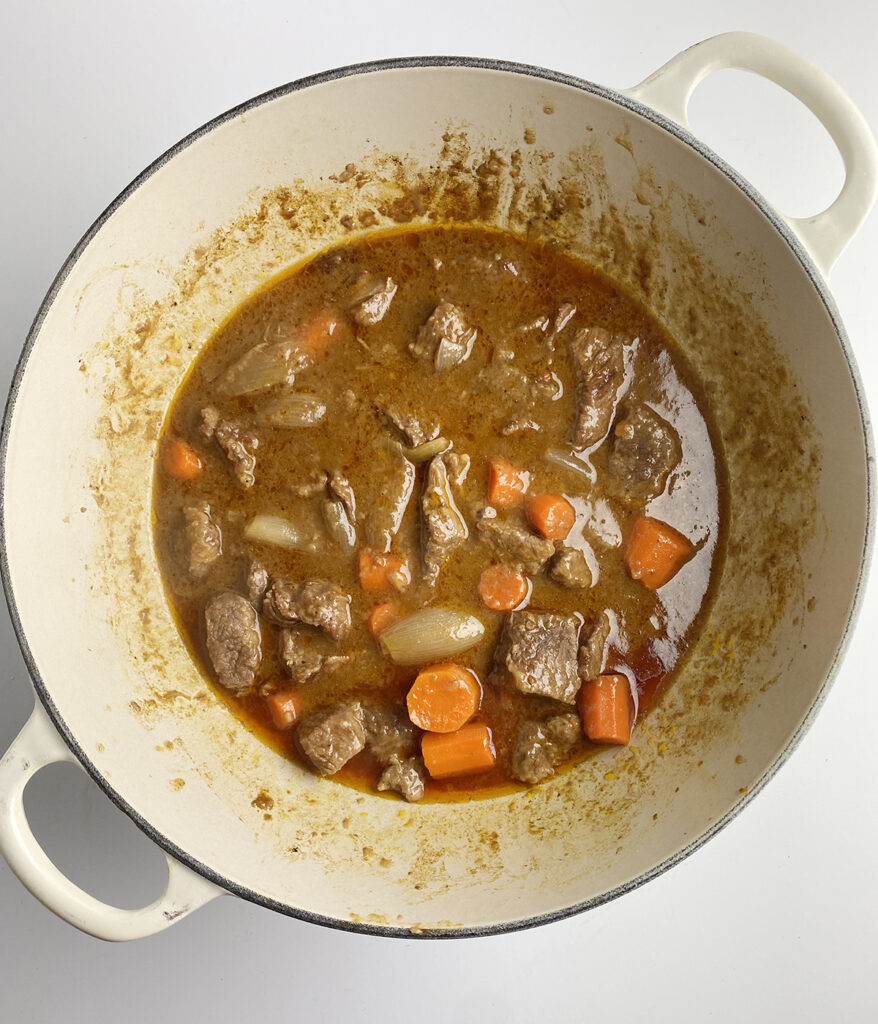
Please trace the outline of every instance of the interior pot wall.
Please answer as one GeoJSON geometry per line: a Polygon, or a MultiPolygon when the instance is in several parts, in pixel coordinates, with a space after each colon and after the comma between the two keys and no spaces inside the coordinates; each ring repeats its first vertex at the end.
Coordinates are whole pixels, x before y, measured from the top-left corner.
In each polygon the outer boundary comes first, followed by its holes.
{"type": "Polygon", "coordinates": [[[605,894],[656,867],[710,828],[761,778],[809,712],[843,633],[862,555],[866,475],[856,398],[828,311],[792,251],[738,187],[665,130],[603,97],[559,82],[481,68],[392,69],[318,84],[241,112],[182,150],[139,185],[102,225],[64,279],[42,323],[19,391],[10,428],[5,507],[11,585],[35,666],[55,708],[95,772],[170,845],[238,887],[295,911],[348,922],[406,928],[478,927],[554,912],[605,894]],[[481,220],[557,239],[635,289],[668,326],[710,390],[730,479],[731,511],[727,558],[716,605],[692,657],[660,708],[637,727],[631,749],[609,752],[526,794],[464,805],[407,806],[309,776],[268,750],[235,720],[194,669],[170,619],[152,552],[150,510],[152,461],[163,415],[191,360],[219,323],[252,289],[295,260],[355,231],[423,220],[481,220]]]}

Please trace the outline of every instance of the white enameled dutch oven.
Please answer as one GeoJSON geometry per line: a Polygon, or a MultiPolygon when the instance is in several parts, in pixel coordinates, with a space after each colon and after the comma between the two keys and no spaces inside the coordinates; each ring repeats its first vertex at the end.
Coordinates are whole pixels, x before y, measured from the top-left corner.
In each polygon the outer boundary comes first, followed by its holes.
{"type": "Polygon", "coordinates": [[[876,179],[876,147],[862,118],[832,79],[791,51],[758,36],[731,33],[696,45],[628,92],[615,92],[566,75],[494,61],[435,58],[397,60],[337,70],[281,88],[232,110],[186,138],[142,174],[103,214],[65,263],[36,318],[15,376],[2,431],[3,582],[15,627],[40,700],[0,767],[0,849],[29,891],[69,922],[104,939],[127,939],[158,931],[224,891],[313,922],[389,935],[474,935],[543,923],[592,907],[650,879],[690,853],[725,824],[784,762],[817,710],[839,660],[856,611],[874,527],[874,456],[858,375],[824,277],[872,204],[876,179]],[[630,749],[608,751],[526,793],[463,804],[404,805],[306,774],[251,736],[197,673],[170,618],[152,548],[150,511],[153,462],[162,418],[191,361],[219,323],[250,291],[296,260],[355,232],[426,220],[480,220],[556,239],[634,290],[668,327],[707,387],[728,471],[730,514],[725,559],[712,612],[672,690],[636,728],[630,749]],[[687,98],[704,75],[723,67],[747,68],[787,88],[821,119],[842,153],[847,177],[837,200],[817,217],[785,219],[686,130],[687,98]],[[53,866],[31,834],[23,809],[25,783],[44,764],[78,762],[168,855],[168,888],[153,905],[133,912],[107,906],[80,890],[53,866]]]}

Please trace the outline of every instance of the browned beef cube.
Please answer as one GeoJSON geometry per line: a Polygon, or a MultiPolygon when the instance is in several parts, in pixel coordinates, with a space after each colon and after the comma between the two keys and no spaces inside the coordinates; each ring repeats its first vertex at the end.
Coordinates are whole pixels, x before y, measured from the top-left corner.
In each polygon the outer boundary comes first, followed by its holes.
{"type": "Polygon", "coordinates": [[[370,505],[365,518],[366,539],[369,546],[380,553],[389,552],[393,539],[399,530],[415,485],[416,473],[415,466],[399,453],[392,453],[380,447],[374,453],[369,471],[378,483],[377,491],[379,498],[370,505]]]}
{"type": "Polygon", "coordinates": [[[607,433],[611,424],[620,388],[624,380],[624,345],[621,337],[597,328],[586,328],[577,332],[570,345],[570,349],[576,378],[577,415],[573,432],[573,444],[580,449],[589,447],[600,441],[607,433]]]}
{"type": "Polygon", "coordinates": [[[402,435],[409,446],[416,447],[438,436],[440,431],[439,421],[434,416],[417,413],[411,408],[394,404],[381,406],[381,410],[387,418],[397,429],[402,435]]]}
{"type": "Polygon", "coordinates": [[[570,588],[586,588],[592,586],[592,574],[584,554],[580,550],[563,545],[558,551],[551,565],[549,572],[552,579],[563,586],[570,588]]]}
{"type": "Polygon", "coordinates": [[[239,696],[251,688],[261,661],[261,638],[258,616],[252,605],[242,595],[232,592],[222,592],[209,600],[205,608],[205,632],[207,652],[219,683],[239,696]]]}
{"type": "Polygon", "coordinates": [[[511,522],[497,518],[483,517],[477,521],[476,529],[481,539],[485,541],[500,560],[532,575],[540,572],[544,565],[555,554],[555,546],[551,540],[534,534],[531,530],[511,522]]]}
{"type": "Polygon", "coordinates": [[[195,578],[203,577],[210,566],[222,552],[222,542],[220,529],[212,518],[209,504],[203,502],[196,505],[184,507],[185,534],[189,549],[188,573],[195,578]]]}
{"type": "Polygon", "coordinates": [[[347,705],[314,713],[303,721],[297,732],[297,741],[303,753],[320,775],[332,775],[365,748],[365,737],[359,704],[347,705]]]}
{"type": "Polygon", "coordinates": [[[378,791],[395,791],[399,793],[409,802],[415,802],[421,799],[424,793],[424,785],[423,772],[419,759],[413,757],[403,761],[397,756],[393,755],[378,781],[377,786],[378,791]]]}
{"type": "Polygon", "coordinates": [[[422,522],[422,550],[426,583],[435,583],[441,568],[452,551],[465,541],[469,534],[466,523],[455,502],[448,477],[447,467],[442,455],[437,455],[430,461],[421,498],[422,522]]]}
{"type": "Polygon", "coordinates": [[[574,714],[565,714],[552,717],[542,722],[528,721],[521,726],[512,752],[512,771],[514,776],[524,783],[535,784],[552,775],[555,769],[568,755],[582,734],[579,718],[574,714]]]}
{"type": "Polygon", "coordinates": [[[393,756],[401,760],[410,756],[415,749],[417,733],[414,726],[401,708],[376,705],[364,705],[362,714],[367,746],[382,765],[387,765],[393,756]]]}
{"type": "Polygon", "coordinates": [[[458,307],[442,299],[427,321],[420,329],[416,340],[409,345],[409,350],[414,357],[432,363],[436,372],[443,372],[464,361],[470,355],[478,331],[467,324],[463,313],[458,307]]]}
{"type": "MultiPolygon", "coordinates": [[[[302,684],[308,682],[321,672],[324,666],[325,654],[320,648],[321,636],[294,629],[281,629],[279,639],[279,656],[293,683],[302,684]]],[[[323,643],[329,643],[324,638],[323,643]]]]}
{"type": "Polygon", "coordinates": [[[212,407],[207,407],[202,412],[202,432],[209,437],[213,437],[228,459],[233,473],[241,486],[245,489],[252,487],[255,482],[256,452],[259,442],[258,437],[240,424],[222,419],[217,410],[212,407]]]}
{"type": "Polygon", "coordinates": [[[328,487],[331,494],[343,505],[344,509],[353,524],[356,520],[356,498],[352,487],[348,479],[339,470],[333,470],[328,479],[328,487]]]}
{"type": "Polygon", "coordinates": [[[603,611],[589,628],[581,645],[578,658],[580,679],[583,683],[596,678],[602,673],[604,665],[606,645],[611,629],[610,619],[607,612],[603,611]]]}
{"type": "Polygon", "coordinates": [[[682,452],[679,436],[672,426],[647,405],[637,405],[615,424],[607,468],[614,478],[618,493],[629,504],[642,504],[663,492],[669,475],[680,464],[682,452]]]}
{"type": "Polygon", "coordinates": [[[263,601],[263,615],[270,621],[279,625],[290,625],[298,622],[320,628],[334,639],[338,640],[346,635],[351,626],[350,597],[336,584],[321,579],[297,583],[275,578],[267,591],[263,601]]]}
{"type": "Polygon", "coordinates": [[[579,622],[575,617],[548,612],[526,610],[508,613],[495,655],[495,672],[498,678],[523,693],[544,696],[569,704],[574,703],[580,684],[577,668],[577,653],[579,622]]]}

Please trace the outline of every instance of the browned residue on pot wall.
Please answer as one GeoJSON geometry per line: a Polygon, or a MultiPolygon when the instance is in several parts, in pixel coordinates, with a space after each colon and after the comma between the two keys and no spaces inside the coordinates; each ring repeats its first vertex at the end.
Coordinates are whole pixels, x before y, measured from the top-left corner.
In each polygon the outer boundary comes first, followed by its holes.
{"type": "MultiPolygon", "coordinates": [[[[436,165],[421,169],[404,156],[364,153],[318,184],[295,182],[249,198],[238,221],[213,231],[180,267],[168,269],[168,293],[158,301],[128,301],[129,323],[116,327],[84,362],[88,385],[106,400],[99,433],[106,455],[96,467],[91,487],[102,512],[103,546],[96,559],[116,630],[123,632],[144,680],[142,692],[128,694],[147,728],[162,729],[170,718],[209,721],[217,743],[189,744],[192,769],[222,794],[221,778],[240,779],[238,815],[266,842],[276,842],[291,861],[313,858],[340,871],[367,855],[371,870],[395,877],[406,889],[432,899],[460,881],[455,865],[466,862],[469,879],[488,885],[512,864],[526,877],[535,836],[572,878],[611,860],[632,829],[651,829],[668,794],[655,791],[657,767],[673,757],[679,785],[698,774],[715,739],[735,733],[737,711],[789,662],[791,650],[774,650],[772,639],[782,618],[803,620],[808,584],[800,561],[814,533],[819,456],[807,408],[798,396],[795,378],[732,274],[693,258],[693,233],[719,230],[708,211],[674,188],[662,188],[650,167],[636,164],[636,146],[615,147],[634,167],[636,203],[624,211],[614,202],[610,171],[593,143],[561,156],[529,145],[508,153],[470,140],[463,126],[447,129],[436,165]],[[481,221],[556,242],[595,264],[647,304],[676,340],[713,399],[716,424],[729,469],[731,501],[727,562],[713,613],[675,686],[636,731],[631,748],[599,757],[535,791],[461,810],[457,827],[433,808],[399,808],[398,829],[405,834],[406,864],[392,834],[377,833],[367,816],[336,811],[355,798],[330,781],[271,783],[297,768],[265,765],[250,738],[193,671],[180,674],[185,651],[164,608],[152,552],[148,466],[168,405],[190,362],[226,315],[256,287],[295,261],[351,232],[409,222],[481,221]],[[591,863],[582,863],[578,845],[585,829],[592,835],[591,863]],[[120,577],[114,553],[128,552],[130,570],[120,577]],[[271,822],[256,812],[272,807],[271,822]]],[[[186,723],[176,727],[186,747],[186,723]]]]}

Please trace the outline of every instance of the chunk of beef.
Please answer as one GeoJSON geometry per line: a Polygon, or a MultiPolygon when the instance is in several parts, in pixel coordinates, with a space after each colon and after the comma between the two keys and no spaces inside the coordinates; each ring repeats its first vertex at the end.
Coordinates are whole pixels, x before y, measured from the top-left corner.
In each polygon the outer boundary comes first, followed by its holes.
{"type": "Polygon", "coordinates": [[[446,465],[448,476],[454,486],[461,486],[465,481],[471,467],[471,458],[469,455],[452,451],[446,451],[442,456],[446,465]]]}
{"type": "Polygon", "coordinates": [[[324,580],[314,580],[297,583],[275,578],[266,592],[262,606],[263,615],[270,621],[279,625],[290,625],[298,622],[320,628],[334,639],[338,640],[346,635],[351,626],[350,597],[338,585],[324,580]]]}
{"type": "Polygon", "coordinates": [[[429,463],[421,498],[422,524],[422,553],[426,583],[434,584],[441,568],[452,551],[467,539],[469,532],[465,521],[456,504],[451,490],[446,463],[442,455],[437,455],[429,463]]]}
{"type": "Polygon", "coordinates": [[[406,714],[401,709],[377,705],[365,705],[362,711],[362,717],[366,738],[366,745],[382,765],[387,765],[393,757],[404,759],[410,756],[415,749],[417,736],[415,728],[406,714]]]}
{"type": "Polygon", "coordinates": [[[356,518],[356,500],[354,492],[347,478],[339,470],[333,470],[328,479],[328,487],[331,494],[341,502],[350,520],[354,522],[356,518]]]}
{"type": "Polygon", "coordinates": [[[216,429],[214,436],[230,463],[233,472],[240,485],[245,489],[252,487],[255,482],[256,450],[259,443],[257,436],[237,423],[221,420],[216,429]]]}
{"type": "Polygon", "coordinates": [[[222,552],[222,541],[220,529],[212,519],[210,505],[204,502],[195,505],[183,507],[185,534],[189,549],[188,567],[190,575],[195,578],[202,578],[210,566],[222,552]]]}
{"type": "Polygon", "coordinates": [[[373,325],[381,321],[387,312],[398,289],[397,285],[390,276],[382,278],[368,272],[363,272],[354,283],[350,297],[352,317],[357,324],[363,326],[373,325]]]}
{"type": "Polygon", "coordinates": [[[248,599],[257,607],[261,602],[269,583],[269,574],[263,565],[256,558],[251,558],[247,561],[245,577],[245,587],[248,599]]]}
{"type": "Polygon", "coordinates": [[[321,672],[324,666],[325,656],[319,645],[320,637],[300,630],[290,629],[281,629],[279,637],[279,657],[293,683],[303,684],[308,682],[321,672]]]}
{"type": "Polygon", "coordinates": [[[614,480],[619,496],[629,504],[642,504],[663,492],[669,475],[681,463],[682,451],[679,436],[672,426],[647,405],[642,404],[629,409],[615,425],[607,467],[614,480]]]}
{"type": "Polygon", "coordinates": [[[248,489],[255,483],[256,451],[259,441],[257,436],[239,424],[221,418],[217,410],[212,407],[208,407],[202,410],[202,432],[209,437],[213,437],[228,459],[235,477],[243,488],[248,489]]]}
{"type": "Polygon", "coordinates": [[[579,623],[576,618],[554,613],[525,610],[508,613],[495,655],[495,671],[499,678],[523,693],[544,696],[569,704],[574,703],[580,684],[577,668],[577,650],[579,623]]]}
{"type": "Polygon", "coordinates": [[[297,732],[297,742],[302,751],[320,775],[332,775],[365,748],[365,736],[361,718],[361,710],[358,704],[340,706],[312,714],[303,721],[297,732]]]}
{"type": "Polygon", "coordinates": [[[399,793],[409,802],[416,802],[423,797],[425,789],[422,768],[418,759],[413,757],[403,761],[397,756],[393,755],[378,781],[377,786],[378,791],[395,791],[399,793]]]}
{"type": "Polygon", "coordinates": [[[369,473],[377,482],[375,493],[377,497],[371,504],[364,522],[368,546],[381,553],[388,552],[401,524],[414,488],[416,473],[414,465],[398,453],[392,453],[381,446],[374,450],[369,473]]]}
{"type": "Polygon", "coordinates": [[[257,612],[245,597],[237,593],[226,591],[215,595],[206,603],[204,615],[206,644],[208,655],[219,683],[237,695],[245,694],[252,686],[261,661],[261,637],[257,612]]]}
{"type": "Polygon", "coordinates": [[[580,550],[566,546],[561,546],[552,562],[549,572],[552,579],[563,586],[571,588],[586,588],[592,586],[592,574],[584,554],[580,550]]]}
{"type": "Polygon", "coordinates": [[[578,670],[581,681],[586,682],[596,678],[602,673],[605,661],[606,646],[611,630],[611,623],[607,611],[602,611],[585,635],[579,651],[578,660],[578,670]]]}
{"type": "Polygon", "coordinates": [[[579,718],[574,713],[554,716],[542,722],[527,721],[520,727],[512,753],[512,774],[521,781],[530,784],[535,784],[554,774],[555,768],[567,757],[582,734],[579,718]]]}
{"type": "Polygon", "coordinates": [[[576,378],[577,413],[573,433],[573,444],[580,449],[589,447],[600,441],[608,433],[624,377],[624,344],[622,338],[608,331],[594,328],[586,328],[576,333],[570,345],[571,355],[576,378]]]}
{"type": "Polygon", "coordinates": [[[463,312],[459,308],[446,300],[442,300],[419,331],[416,340],[409,345],[409,351],[414,357],[432,363],[436,372],[443,372],[459,364],[468,358],[472,350],[477,334],[476,329],[467,325],[463,312]]]}
{"type": "Polygon", "coordinates": [[[555,552],[554,543],[546,538],[540,537],[523,527],[509,521],[482,516],[476,523],[476,528],[480,538],[486,542],[497,557],[504,562],[532,575],[538,573],[555,552]]]}
{"type": "Polygon", "coordinates": [[[352,552],[356,545],[356,501],[354,492],[347,478],[335,469],[328,477],[327,484],[331,497],[321,502],[321,511],[328,531],[333,540],[346,551],[352,552]]]}
{"type": "Polygon", "coordinates": [[[321,504],[321,512],[328,532],[331,538],[345,551],[352,552],[356,545],[356,529],[346,510],[344,503],[338,498],[324,500],[321,504]]]}
{"type": "Polygon", "coordinates": [[[401,433],[409,446],[416,447],[438,436],[441,428],[438,419],[429,414],[425,415],[414,413],[409,407],[403,408],[397,405],[384,405],[380,409],[395,428],[401,433]]]}

